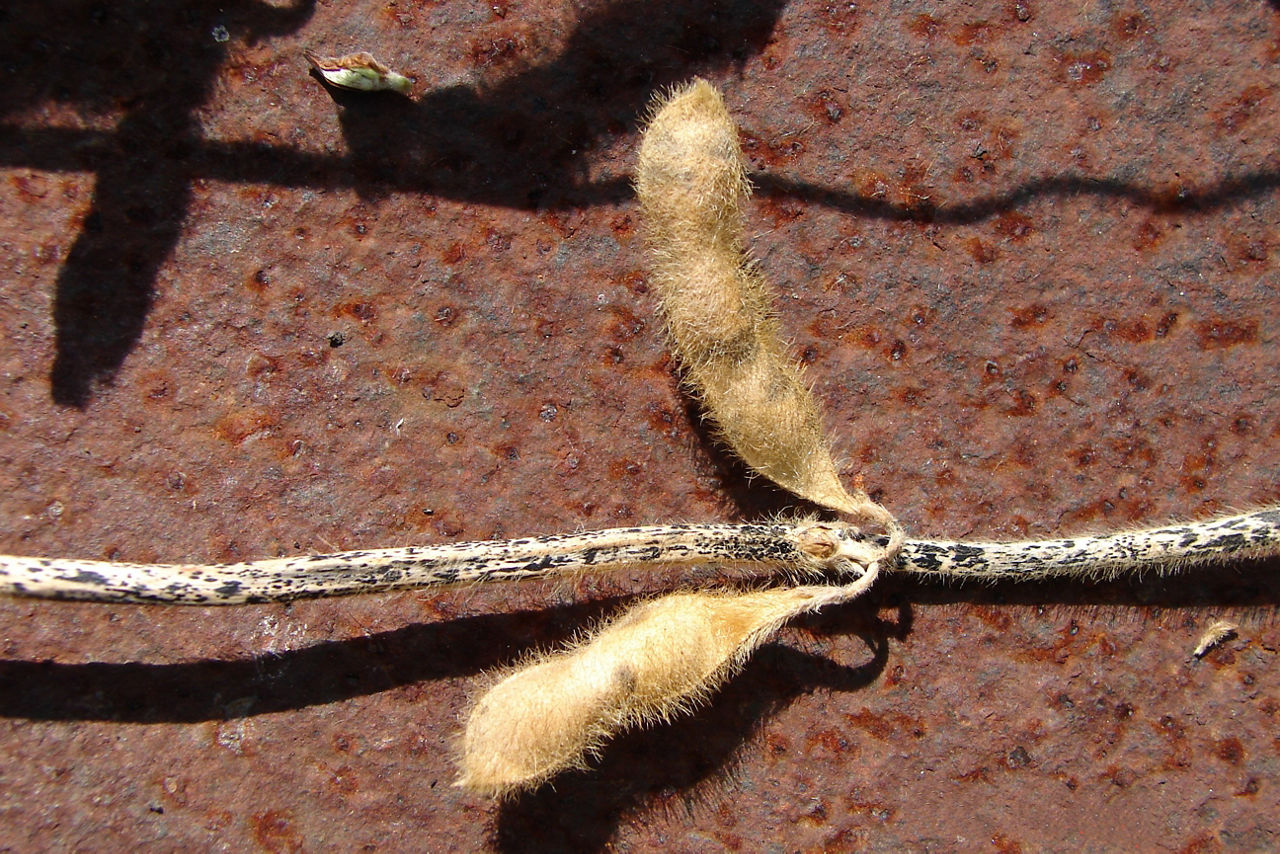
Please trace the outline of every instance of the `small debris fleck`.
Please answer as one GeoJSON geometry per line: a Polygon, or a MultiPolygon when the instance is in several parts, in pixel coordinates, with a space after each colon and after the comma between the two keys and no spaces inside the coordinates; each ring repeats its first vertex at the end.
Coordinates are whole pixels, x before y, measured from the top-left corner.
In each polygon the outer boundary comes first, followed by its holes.
{"type": "Polygon", "coordinates": [[[1236,636],[1238,628],[1235,624],[1222,620],[1216,620],[1206,630],[1200,639],[1192,654],[1194,658],[1198,660],[1202,658],[1210,651],[1222,643],[1236,636]]]}
{"type": "Polygon", "coordinates": [[[322,57],[308,49],[303,55],[326,83],[339,88],[357,91],[379,91],[388,90],[407,94],[413,85],[413,80],[390,69],[365,51],[337,57],[322,57]]]}
{"type": "Polygon", "coordinates": [[[225,25],[220,24],[213,27],[211,31],[211,36],[216,43],[222,44],[230,41],[230,33],[225,25]]]}
{"type": "Polygon", "coordinates": [[[346,341],[346,336],[344,332],[340,331],[335,331],[327,336],[327,340],[331,348],[336,348],[342,346],[346,341]]]}

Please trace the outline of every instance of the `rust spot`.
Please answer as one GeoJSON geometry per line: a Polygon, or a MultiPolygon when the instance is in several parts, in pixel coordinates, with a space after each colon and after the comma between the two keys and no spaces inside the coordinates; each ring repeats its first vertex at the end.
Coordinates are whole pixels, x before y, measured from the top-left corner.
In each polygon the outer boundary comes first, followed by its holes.
{"type": "Polygon", "coordinates": [[[772,732],[766,735],[765,742],[765,748],[768,755],[773,758],[785,756],[790,751],[790,741],[785,735],[776,732],[772,732]]]}
{"type": "Polygon", "coordinates": [[[1127,788],[1133,785],[1138,779],[1138,775],[1131,769],[1118,766],[1113,764],[1108,767],[1098,778],[1120,788],[1127,788]]]}
{"type": "Polygon", "coordinates": [[[910,319],[913,324],[917,326],[922,326],[933,321],[936,316],[936,310],[931,306],[919,304],[914,304],[910,310],[910,319]]]}
{"type": "Polygon", "coordinates": [[[138,384],[144,394],[145,401],[151,403],[159,403],[169,398],[173,391],[174,381],[168,372],[160,371],[152,371],[143,375],[138,384]]]}
{"type": "Polygon", "coordinates": [[[1002,834],[995,834],[991,839],[992,847],[1000,854],[1022,854],[1023,850],[1022,846],[1016,841],[1010,839],[1002,834]]]}
{"type": "Polygon", "coordinates": [[[888,179],[882,174],[873,170],[860,168],[855,170],[852,177],[852,184],[858,196],[864,199],[882,201],[888,198],[892,188],[888,179]]]}
{"type": "Polygon", "coordinates": [[[913,166],[903,167],[897,189],[897,196],[900,206],[917,218],[925,218],[933,210],[932,189],[926,181],[927,171],[923,166],[913,166]]]}
{"type": "Polygon", "coordinates": [[[1061,53],[1055,56],[1058,77],[1063,82],[1076,85],[1093,85],[1101,81],[1112,66],[1112,56],[1103,49],[1082,53],[1061,53]]]}
{"type": "Polygon", "coordinates": [[[1179,854],[1215,854],[1222,851],[1223,847],[1216,834],[1207,832],[1198,835],[1189,841],[1179,850],[1179,854]]]}
{"type": "Polygon", "coordinates": [[[1151,35],[1155,30],[1146,16],[1138,12],[1124,12],[1115,14],[1111,23],[1111,31],[1116,38],[1122,41],[1127,41],[1151,35]]]}
{"type": "Polygon", "coordinates": [[[815,802],[807,811],[800,816],[800,821],[811,826],[821,826],[826,824],[828,820],[828,812],[824,803],[820,800],[815,802]]]}
{"type": "Polygon", "coordinates": [[[327,785],[332,791],[342,795],[351,795],[357,792],[359,788],[359,784],[355,776],[354,770],[349,766],[344,765],[336,769],[330,769],[321,765],[321,770],[328,776],[327,785]]]}
{"type": "Polygon", "coordinates": [[[975,44],[985,44],[990,41],[994,29],[993,25],[986,21],[979,21],[962,25],[952,36],[952,41],[959,46],[967,46],[975,44]]]}
{"type": "Polygon", "coordinates": [[[250,821],[254,837],[263,850],[272,854],[282,854],[303,851],[303,846],[301,837],[292,825],[292,813],[284,810],[271,810],[251,816],[250,821]]]}
{"type": "Polygon", "coordinates": [[[635,461],[628,459],[623,459],[610,462],[609,466],[610,478],[615,481],[630,478],[634,478],[640,476],[643,472],[643,466],[635,461]]]}
{"type": "Polygon", "coordinates": [[[632,270],[613,280],[615,284],[621,285],[633,294],[639,296],[643,296],[649,292],[649,287],[646,275],[643,271],[637,270],[632,270]]]}
{"type": "Polygon", "coordinates": [[[455,408],[461,404],[466,395],[465,389],[461,384],[454,380],[445,372],[439,372],[430,382],[423,386],[421,392],[424,398],[443,403],[450,408],[455,408]]]}
{"type": "Polygon", "coordinates": [[[1214,743],[1214,753],[1219,759],[1232,765],[1238,765],[1243,761],[1245,753],[1242,742],[1237,737],[1226,737],[1214,743]]]}
{"type": "Polygon", "coordinates": [[[862,23],[858,4],[837,0],[837,2],[829,2],[823,5],[818,14],[819,21],[825,29],[836,34],[850,34],[856,32],[860,27],[862,23]]]}
{"type": "Polygon", "coordinates": [[[457,322],[460,316],[460,312],[452,305],[445,304],[438,307],[433,314],[433,321],[440,326],[446,328],[453,327],[457,322]]]}
{"type": "Polygon", "coordinates": [[[265,269],[258,269],[246,282],[246,287],[250,290],[259,295],[265,292],[270,281],[270,278],[265,269]]]}
{"type": "Polygon", "coordinates": [[[805,214],[805,206],[795,200],[771,198],[767,197],[762,199],[757,203],[759,207],[772,222],[774,226],[779,226],[802,218],[805,214]]]}
{"type": "Polygon", "coordinates": [[[494,229],[490,228],[485,230],[485,244],[492,254],[503,253],[509,251],[511,244],[511,235],[494,229]]]}
{"type": "Polygon", "coordinates": [[[466,255],[465,249],[461,242],[453,242],[442,254],[442,261],[447,264],[452,265],[456,265],[465,259],[466,255]]]}
{"type": "Polygon", "coordinates": [[[785,136],[775,142],[769,142],[744,129],[739,129],[740,143],[745,154],[754,162],[773,168],[785,165],[799,157],[806,150],[803,142],[796,136],[785,136]]]}
{"type": "Polygon", "coordinates": [[[656,432],[673,437],[679,432],[676,426],[679,420],[674,412],[668,408],[655,403],[650,403],[645,406],[646,417],[651,428],[656,432]]]}
{"type": "Polygon", "coordinates": [[[1255,85],[1247,88],[1236,98],[1223,107],[1217,114],[1215,125],[1221,133],[1228,133],[1236,131],[1246,123],[1255,113],[1262,102],[1269,98],[1270,93],[1267,89],[1255,85]]]}
{"type": "Polygon", "coordinates": [[[1007,212],[1000,215],[995,222],[995,229],[997,233],[1014,242],[1024,242],[1035,230],[1034,223],[1028,216],[1015,212],[1007,212]]]}
{"type": "Polygon", "coordinates": [[[888,712],[878,715],[864,709],[860,712],[843,716],[850,724],[863,730],[878,740],[887,741],[896,733],[906,733],[917,739],[925,735],[926,729],[922,721],[899,712],[888,712]]]}
{"type": "Polygon", "coordinates": [[[995,248],[981,240],[980,238],[975,237],[968,240],[966,246],[971,256],[978,262],[984,264],[991,263],[998,259],[998,254],[995,248]]]}
{"type": "Polygon", "coordinates": [[[1155,327],[1154,336],[1157,338],[1165,338],[1176,324],[1179,316],[1176,312],[1168,312],[1162,316],[1155,327]]]}
{"type": "Polygon", "coordinates": [[[907,25],[907,29],[914,35],[923,38],[933,38],[942,30],[942,23],[932,16],[927,14],[919,14],[907,25]]]}
{"type": "Polygon", "coordinates": [[[479,68],[499,67],[508,64],[519,57],[527,47],[526,40],[522,33],[513,33],[495,38],[472,41],[470,48],[470,58],[473,66],[479,68]]]}
{"type": "Polygon", "coordinates": [[[918,408],[925,405],[929,399],[928,391],[924,387],[918,386],[906,386],[895,392],[895,397],[904,404],[913,408],[918,408]]]}
{"type": "Polygon", "coordinates": [[[621,214],[613,218],[610,224],[611,229],[618,240],[623,241],[629,239],[633,236],[635,229],[634,223],[630,214],[621,214]]]}
{"type": "Polygon", "coordinates": [[[853,757],[857,755],[859,751],[858,746],[848,740],[844,734],[833,728],[827,728],[811,735],[806,740],[804,751],[808,755],[816,749],[820,749],[832,757],[839,756],[853,757]]]}
{"type": "Polygon", "coordinates": [[[1008,632],[1014,621],[1005,611],[988,606],[974,605],[968,608],[969,613],[1000,633],[1008,632]]]}
{"type": "Polygon", "coordinates": [[[979,782],[990,784],[993,782],[990,768],[984,765],[960,774],[952,775],[951,779],[957,782],[962,782],[966,783],[979,782]]]}
{"type": "Polygon", "coordinates": [[[1011,325],[1016,329],[1038,328],[1046,323],[1050,315],[1048,309],[1040,304],[1033,304],[1024,308],[1012,311],[1011,325]]]}
{"type": "Polygon", "coordinates": [[[635,312],[623,305],[611,305],[609,309],[611,317],[609,324],[609,330],[612,338],[616,341],[626,341],[634,338],[645,330],[647,326],[647,321],[635,312]]]}
{"type": "Polygon", "coordinates": [[[10,182],[24,202],[31,203],[47,197],[49,189],[49,181],[43,176],[35,173],[10,176],[10,182]]]}
{"type": "Polygon", "coordinates": [[[1141,343],[1153,339],[1153,334],[1145,320],[1140,318],[1124,320],[1105,319],[1098,330],[1109,336],[1133,343],[1141,343]]]}
{"type": "Polygon", "coordinates": [[[822,89],[808,99],[806,104],[808,112],[817,119],[832,125],[839,123],[847,110],[830,90],[822,89]]]}
{"type": "Polygon", "coordinates": [[[1034,415],[1038,404],[1037,397],[1024,389],[1019,389],[1009,392],[1013,400],[1012,405],[1004,410],[1005,414],[1018,417],[1024,417],[1034,415]]]}
{"type": "Polygon", "coordinates": [[[360,301],[355,301],[337,305],[334,311],[334,316],[347,316],[367,324],[376,317],[376,310],[371,303],[360,301]]]}
{"type": "Polygon", "coordinates": [[[1157,246],[1163,237],[1163,231],[1157,223],[1150,219],[1146,219],[1138,229],[1133,241],[1134,249],[1141,251],[1157,246]]]}
{"type": "Polygon", "coordinates": [[[238,410],[230,413],[217,421],[214,427],[214,433],[221,439],[233,445],[241,444],[251,437],[269,432],[278,426],[278,421],[266,412],[250,410],[238,410]]]}
{"type": "Polygon", "coordinates": [[[1256,320],[1250,320],[1237,322],[1223,318],[1216,320],[1196,323],[1196,332],[1199,344],[1202,349],[1225,349],[1247,343],[1255,343],[1258,338],[1258,324],[1256,320]]]}
{"type": "Polygon", "coordinates": [[[279,369],[279,360],[254,350],[249,357],[246,364],[246,374],[250,377],[255,378],[276,373],[279,369]]]}

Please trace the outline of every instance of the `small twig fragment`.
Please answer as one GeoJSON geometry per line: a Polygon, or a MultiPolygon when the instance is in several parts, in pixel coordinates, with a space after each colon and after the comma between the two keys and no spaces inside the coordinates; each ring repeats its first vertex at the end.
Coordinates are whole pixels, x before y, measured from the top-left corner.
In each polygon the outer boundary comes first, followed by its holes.
{"type": "Polygon", "coordinates": [[[315,70],[327,84],[340,88],[357,91],[395,91],[407,95],[413,84],[413,80],[390,69],[378,61],[369,52],[360,52],[337,57],[322,57],[308,49],[303,54],[315,70]]]}
{"type": "Polygon", "coordinates": [[[1210,651],[1227,640],[1236,636],[1239,627],[1230,622],[1222,620],[1215,620],[1206,630],[1200,639],[1192,654],[1193,658],[1198,660],[1202,658],[1210,651]]]}

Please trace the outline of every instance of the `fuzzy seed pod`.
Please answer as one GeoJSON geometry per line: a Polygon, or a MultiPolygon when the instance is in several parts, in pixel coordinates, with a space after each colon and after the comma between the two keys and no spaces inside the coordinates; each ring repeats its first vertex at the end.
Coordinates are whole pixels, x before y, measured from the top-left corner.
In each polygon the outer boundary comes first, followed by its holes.
{"type": "Polygon", "coordinates": [[[861,491],[851,496],[841,484],[827,442],[821,412],[802,375],[799,364],[789,357],[774,319],[767,285],[744,249],[741,204],[749,193],[735,125],[716,89],[701,79],[676,90],[656,105],[640,149],[635,185],[645,218],[657,291],[674,351],[681,362],[687,387],[701,400],[721,439],[750,467],[802,498],[839,511],[887,518],[861,491]]]}
{"type": "Polygon", "coordinates": [[[810,586],[739,594],[707,592],[679,593],[640,604],[610,622],[579,645],[512,672],[490,689],[473,709],[463,735],[460,786],[488,795],[501,795],[535,787],[565,769],[584,767],[586,755],[596,753],[607,739],[627,728],[664,720],[695,707],[743,664],[752,652],[790,618],[834,602],[850,599],[869,588],[879,569],[874,563],[860,579],[843,587],[810,586]]]}

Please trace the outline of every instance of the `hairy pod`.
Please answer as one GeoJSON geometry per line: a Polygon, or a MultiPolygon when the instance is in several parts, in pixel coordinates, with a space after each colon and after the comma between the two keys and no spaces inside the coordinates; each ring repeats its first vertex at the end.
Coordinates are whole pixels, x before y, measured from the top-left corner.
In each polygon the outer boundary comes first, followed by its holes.
{"type": "Polygon", "coordinates": [[[644,213],[657,291],[673,348],[682,365],[686,384],[701,401],[722,440],[752,469],[806,500],[844,512],[865,512],[870,502],[863,493],[853,497],[842,487],[828,445],[821,412],[803,377],[799,364],[789,357],[774,319],[767,285],[744,249],[741,204],[749,193],[735,126],[718,92],[705,80],[696,80],[657,103],[641,145],[635,185],[644,213]]]}
{"type": "Polygon", "coordinates": [[[695,707],[737,669],[787,619],[829,603],[855,597],[869,587],[878,571],[875,564],[855,583],[842,587],[803,587],[737,594],[704,592],[674,594],[634,606],[570,650],[548,656],[504,677],[481,698],[471,713],[463,736],[460,785],[483,794],[500,795],[535,787],[566,768],[583,767],[587,756],[596,753],[605,741],[624,729],[663,720],[695,707]]]}

